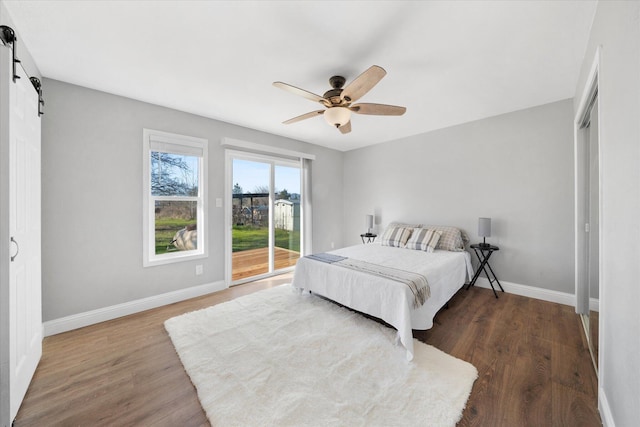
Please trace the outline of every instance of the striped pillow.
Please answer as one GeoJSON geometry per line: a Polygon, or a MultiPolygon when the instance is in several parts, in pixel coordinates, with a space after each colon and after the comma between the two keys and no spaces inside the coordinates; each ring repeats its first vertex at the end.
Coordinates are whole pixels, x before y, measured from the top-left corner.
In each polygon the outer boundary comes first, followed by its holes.
{"type": "Polygon", "coordinates": [[[406,244],[406,248],[411,249],[420,250],[428,252],[433,252],[437,245],[443,232],[431,229],[419,228],[420,229],[415,229],[406,244]]]}
{"type": "Polygon", "coordinates": [[[400,227],[388,227],[382,236],[381,241],[381,246],[404,247],[411,234],[413,230],[412,228],[400,227]]]}

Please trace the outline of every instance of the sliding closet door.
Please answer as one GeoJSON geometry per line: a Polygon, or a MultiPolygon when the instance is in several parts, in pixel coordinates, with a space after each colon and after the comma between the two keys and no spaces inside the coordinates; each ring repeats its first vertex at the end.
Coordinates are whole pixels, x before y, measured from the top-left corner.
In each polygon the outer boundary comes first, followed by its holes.
{"type": "Polygon", "coordinates": [[[226,159],[230,168],[231,204],[231,249],[231,282],[236,283],[270,275],[293,267],[300,256],[301,248],[301,171],[299,161],[236,152],[226,159]]]}
{"type": "Polygon", "coordinates": [[[0,357],[2,373],[2,423],[7,426],[15,417],[40,359],[42,351],[41,289],[41,225],[40,211],[41,201],[40,164],[41,153],[40,132],[40,120],[38,116],[38,96],[28,77],[21,68],[17,66],[18,80],[12,81],[11,53],[8,48],[0,47],[1,62],[0,107],[0,137],[2,165],[0,174],[1,194],[0,237],[4,246],[0,266],[2,271],[0,279],[0,357]]]}

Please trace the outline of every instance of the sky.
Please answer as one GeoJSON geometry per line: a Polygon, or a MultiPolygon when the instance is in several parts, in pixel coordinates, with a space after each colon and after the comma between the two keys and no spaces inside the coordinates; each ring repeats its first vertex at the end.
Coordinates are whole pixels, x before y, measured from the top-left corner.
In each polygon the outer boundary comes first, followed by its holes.
{"type": "MultiPolygon", "coordinates": [[[[251,192],[255,192],[256,187],[267,187],[269,184],[269,172],[270,164],[238,159],[233,159],[233,184],[239,183],[245,193],[251,192]]],[[[277,165],[275,167],[275,193],[285,189],[290,193],[295,193],[300,194],[300,169],[297,167],[292,167],[277,165]]]]}

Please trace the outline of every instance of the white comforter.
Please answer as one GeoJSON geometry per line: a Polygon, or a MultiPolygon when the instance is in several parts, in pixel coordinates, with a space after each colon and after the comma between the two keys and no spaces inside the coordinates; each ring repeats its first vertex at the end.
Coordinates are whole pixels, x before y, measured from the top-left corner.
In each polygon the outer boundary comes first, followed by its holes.
{"type": "Polygon", "coordinates": [[[372,243],[353,246],[329,252],[333,254],[418,273],[426,276],[432,295],[421,308],[413,309],[413,295],[409,287],[405,284],[366,273],[305,258],[298,260],[295,270],[292,285],[296,288],[321,295],[358,311],[380,318],[397,329],[399,340],[407,350],[407,360],[413,359],[413,340],[412,329],[430,329],[433,325],[433,318],[437,312],[460,288],[473,274],[469,253],[438,250],[432,253],[408,249],[382,246],[378,243],[372,243]]]}

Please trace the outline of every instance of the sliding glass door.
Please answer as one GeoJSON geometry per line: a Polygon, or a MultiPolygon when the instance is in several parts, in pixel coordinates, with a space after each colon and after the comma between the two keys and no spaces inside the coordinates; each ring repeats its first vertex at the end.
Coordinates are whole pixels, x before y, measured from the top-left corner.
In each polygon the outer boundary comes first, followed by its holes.
{"type": "Polygon", "coordinates": [[[283,164],[274,164],[274,219],[273,223],[274,235],[274,264],[275,271],[295,265],[301,253],[301,216],[300,165],[294,162],[295,166],[283,164]]]}
{"type": "Polygon", "coordinates": [[[300,256],[301,238],[301,172],[299,162],[267,156],[238,153],[233,153],[228,158],[231,170],[231,255],[231,283],[237,283],[269,275],[294,266],[300,256]]]}

